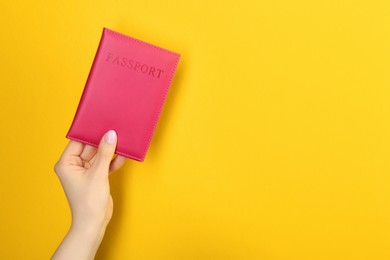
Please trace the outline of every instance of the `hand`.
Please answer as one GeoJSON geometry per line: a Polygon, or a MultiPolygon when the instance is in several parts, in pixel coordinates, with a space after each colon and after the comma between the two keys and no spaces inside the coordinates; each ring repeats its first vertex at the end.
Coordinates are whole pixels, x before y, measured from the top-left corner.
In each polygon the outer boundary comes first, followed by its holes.
{"type": "Polygon", "coordinates": [[[116,148],[117,138],[115,131],[109,130],[101,139],[98,148],[72,140],[70,140],[59,160],[55,164],[54,169],[59,178],[71,209],[72,217],[72,224],[67,235],[54,254],[52,259],[93,259],[104,235],[105,229],[111,218],[113,210],[113,202],[110,192],[109,175],[121,167],[125,163],[126,158],[118,155],[113,160],[113,156],[116,148]]]}

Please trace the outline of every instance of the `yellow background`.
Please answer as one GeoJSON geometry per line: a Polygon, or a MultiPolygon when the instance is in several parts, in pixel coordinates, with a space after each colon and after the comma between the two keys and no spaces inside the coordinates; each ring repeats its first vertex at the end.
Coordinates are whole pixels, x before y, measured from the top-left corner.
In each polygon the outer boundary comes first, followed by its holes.
{"type": "Polygon", "coordinates": [[[0,250],[2,259],[48,259],[60,243],[70,224],[70,211],[59,181],[52,168],[68,142],[65,136],[73,118],[104,26],[180,53],[182,57],[144,163],[128,161],[125,167],[110,177],[114,204],[114,214],[96,258],[101,259],[241,259],[368,259],[373,260],[390,259],[390,89],[390,2],[386,0],[313,1],[309,0],[177,1],[1,1],[0,8],[1,35],[0,50],[1,57],[0,96],[1,119],[0,166],[0,250]]]}

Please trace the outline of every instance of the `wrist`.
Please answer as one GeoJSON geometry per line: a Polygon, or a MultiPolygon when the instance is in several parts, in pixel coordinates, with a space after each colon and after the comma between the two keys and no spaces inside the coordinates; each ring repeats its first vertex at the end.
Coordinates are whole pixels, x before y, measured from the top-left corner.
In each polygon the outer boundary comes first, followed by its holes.
{"type": "Polygon", "coordinates": [[[53,259],[94,259],[97,250],[103,238],[106,229],[106,225],[100,225],[93,222],[85,223],[72,219],[72,223],[68,232],[64,239],[56,251],[52,258],[53,259]]]}
{"type": "Polygon", "coordinates": [[[72,209],[72,221],[71,225],[73,228],[81,231],[91,233],[89,232],[99,231],[103,229],[105,229],[109,222],[109,219],[106,219],[104,215],[100,213],[99,214],[81,211],[73,211],[72,209]]]}
{"type": "Polygon", "coordinates": [[[86,235],[86,236],[90,236],[95,237],[99,234],[105,231],[106,228],[108,223],[102,220],[91,220],[83,221],[75,219],[72,219],[71,227],[70,228],[73,232],[86,235]]]}
{"type": "Polygon", "coordinates": [[[106,228],[106,225],[97,224],[92,222],[87,224],[79,222],[72,222],[71,226],[69,230],[69,236],[73,238],[80,243],[84,249],[94,254],[95,254],[104,236],[106,228]]]}

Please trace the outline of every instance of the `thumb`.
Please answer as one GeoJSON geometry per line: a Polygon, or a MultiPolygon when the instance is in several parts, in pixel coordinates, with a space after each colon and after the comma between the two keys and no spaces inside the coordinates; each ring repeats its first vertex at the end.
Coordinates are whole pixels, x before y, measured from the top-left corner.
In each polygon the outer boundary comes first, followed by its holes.
{"type": "Polygon", "coordinates": [[[117,135],[115,131],[113,130],[109,130],[109,131],[105,133],[103,137],[101,138],[93,165],[96,169],[103,170],[108,172],[110,164],[111,161],[113,156],[116,149],[117,139],[117,135]]]}

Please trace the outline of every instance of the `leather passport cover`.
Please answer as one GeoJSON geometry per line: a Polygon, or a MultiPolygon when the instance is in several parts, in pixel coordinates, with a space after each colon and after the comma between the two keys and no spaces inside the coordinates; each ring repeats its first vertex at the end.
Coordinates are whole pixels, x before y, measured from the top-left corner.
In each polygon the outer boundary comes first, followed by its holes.
{"type": "Polygon", "coordinates": [[[115,153],[138,161],[144,161],[149,146],[175,72],[180,58],[179,54],[107,28],[104,26],[98,47],[72,123],[65,138],[74,140],[97,147],[104,133],[111,129],[117,132],[117,145],[115,153]]]}

